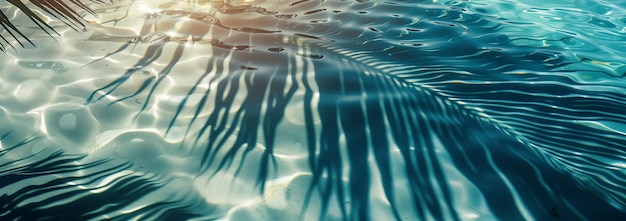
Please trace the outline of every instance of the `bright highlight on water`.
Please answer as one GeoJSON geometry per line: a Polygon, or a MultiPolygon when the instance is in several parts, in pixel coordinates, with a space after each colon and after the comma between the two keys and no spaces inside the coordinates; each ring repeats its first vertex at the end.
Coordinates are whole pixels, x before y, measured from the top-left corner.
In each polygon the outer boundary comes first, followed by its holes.
{"type": "Polygon", "coordinates": [[[192,0],[90,0],[9,0],[0,3],[0,220],[623,220],[626,215],[626,54],[626,3],[585,0],[547,2],[528,0],[447,1],[399,0],[192,0]]]}

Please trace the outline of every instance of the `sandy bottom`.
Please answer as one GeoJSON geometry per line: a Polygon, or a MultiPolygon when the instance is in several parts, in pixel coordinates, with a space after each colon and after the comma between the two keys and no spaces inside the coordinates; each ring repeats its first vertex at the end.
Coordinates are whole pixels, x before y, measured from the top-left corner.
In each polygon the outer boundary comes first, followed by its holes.
{"type": "MultiPolygon", "coordinates": [[[[366,57],[359,57],[358,53],[335,51],[305,44],[311,39],[322,42],[333,42],[322,37],[300,35],[299,30],[325,31],[329,27],[309,25],[323,23],[321,14],[307,9],[318,7],[310,2],[299,1],[274,14],[257,8],[237,16],[237,6],[221,13],[221,22],[202,23],[182,16],[206,16],[195,12],[216,12],[217,3],[188,4],[184,1],[137,1],[125,11],[116,9],[117,5],[99,8],[100,18],[88,17],[88,31],[79,33],[62,27],[59,21],[49,21],[63,35],[55,39],[35,30],[31,35],[37,47],[20,49],[0,56],[0,148],[4,162],[27,165],[52,156],[58,152],[86,157],[73,161],[71,165],[87,165],[91,162],[105,162],[93,167],[55,174],[46,174],[14,183],[1,189],[8,192],[66,177],[77,178],[64,183],[69,190],[32,197],[19,205],[51,199],[52,195],[76,189],[87,190],[94,194],[112,191],[114,184],[126,185],[125,180],[136,178],[159,187],[134,196],[133,200],[119,208],[107,210],[104,204],[101,209],[106,213],[93,219],[110,218],[139,211],[158,202],[173,202],[151,215],[158,218],[167,209],[184,208],[196,214],[196,220],[342,220],[342,209],[359,209],[351,204],[359,185],[351,182],[350,171],[357,169],[348,163],[333,166],[343,173],[337,182],[326,170],[316,177],[312,170],[307,131],[315,131],[318,139],[322,130],[319,108],[320,85],[314,82],[315,74],[332,74],[352,71],[365,76],[382,75],[366,57]],[[311,183],[318,178],[317,184],[336,185],[326,199],[315,191],[306,204],[311,183]],[[255,95],[261,93],[261,99],[293,93],[287,103],[281,104],[279,99],[259,104],[257,109],[249,108],[255,95]],[[281,83],[279,89],[256,90],[264,81],[255,79],[281,79],[284,72],[295,77],[272,81],[281,83]],[[271,124],[272,106],[285,109],[278,123],[271,124]],[[311,15],[287,24],[283,19],[291,14],[311,15]],[[306,119],[307,104],[312,108],[312,119],[306,119]],[[261,178],[262,165],[270,165],[267,173],[261,178]],[[269,151],[273,154],[270,163],[263,161],[269,151]],[[247,42],[254,50],[240,52],[247,42]],[[122,17],[114,26],[107,20],[122,17]],[[97,175],[99,170],[111,171],[105,175],[97,175]],[[271,37],[257,38],[250,37],[264,34],[271,37]],[[228,105],[219,106],[224,99],[228,105]],[[159,14],[159,10],[173,10],[159,14]],[[287,27],[297,31],[282,30],[287,27]],[[19,143],[31,139],[27,144],[19,143]]],[[[496,220],[481,190],[459,170],[452,159],[446,138],[435,133],[436,127],[422,134],[431,138],[429,161],[420,173],[441,175],[421,180],[431,193],[417,203],[409,186],[415,182],[406,175],[405,159],[399,148],[389,143],[389,161],[393,188],[384,187],[380,164],[369,149],[365,149],[369,175],[367,182],[370,220],[404,219],[451,220],[454,212],[463,220],[496,220]],[[443,179],[448,186],[439,185],[443,179]]],[[[516,192],[505,177],[507,186],[495,191],[512,191],[521,216],[530,217],[516,192]]],[[[337,101],[357,103],[371,94],[340,95],[337,101]]],[[[330,8],[368,11],[367,7],[355,3],[341,8],[339,2],[328,2],[330,8]]],[[[623,134],[623,124],[593,126],[599,130],[623,134]]],[[[353,154],[342,148],[336,162],[351,162],[353,154]]],[[[462,119],[468,111],[451,108],[445,114],[462,119]]],[[[358,23],[345,22],[345,30],[362,29],[358,23]]],[[[433,116],[433,122],[465,128],[462,122],[438,122],[433,116]]],[[[348,134],[339,134],[337,140],[346,147],[348,134]]],[[[457,108],[456,100],[435,101],[457,108]]],[[[501,137],[515,137],[513,128],[501,137]]],[[[499,178],[504,176],[497,169],[490,175],[499,178]]],[[[579,74],[569,73],[571,79],[580,80],[579,74]]],[[[71,197],[50,203],[72,202],[71,197]]],[[[402,71],[402,67],[391,67],[389,72],[402,71]]],[[[367,128],[369,135],[393,136],[389,134],[374,134],[367,128]]],[[[481,119],[494,120],[487,113],[481,119]]],[[[355,39],[368,34],[354,33],[355,39]]],[[[278,4],[264,1],[258,5],[278,4]]],[[[249,3],[233,2],[243,7],[249,3]]],[[[406,21],[413,24],[420,20],[406,21]]],[[[544,179],[539,175],[533,179],[544,179]]]]}

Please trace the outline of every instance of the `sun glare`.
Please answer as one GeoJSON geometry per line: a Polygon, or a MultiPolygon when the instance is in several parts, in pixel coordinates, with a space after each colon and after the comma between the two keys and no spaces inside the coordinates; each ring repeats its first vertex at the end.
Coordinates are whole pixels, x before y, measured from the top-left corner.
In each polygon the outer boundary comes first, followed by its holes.
{"type": "Polygon", "coordinates": [[[146,5],[141,5],[140,8],[141,11],[146,13],[148,14],[152,14],[160,12],[158,11],[160,10],[156,9],[150,7],[146,5]]]}

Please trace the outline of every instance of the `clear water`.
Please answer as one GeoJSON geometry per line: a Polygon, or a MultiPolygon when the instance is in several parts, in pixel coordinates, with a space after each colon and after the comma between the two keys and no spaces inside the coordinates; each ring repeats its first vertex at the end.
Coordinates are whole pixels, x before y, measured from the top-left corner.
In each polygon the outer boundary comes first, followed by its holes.
{"type": "Polygon", "coordinates": [[[623,220],[626,215],[626,62],[626,1],[575,0],[550,2],[533,0],[435,1],[274,0],[206,1],[121,0],[106,4],[87,3],[98,17],[74,7],[86,19],[84,32],[77,24],[69,25],[29,4],[60,36],[51,37],[8,1],[0,1],[0,9],[34,44],[11,37],[6,26],[0,27],[5,53],[0,56],[0,220],[438,220],[623,220]]]}

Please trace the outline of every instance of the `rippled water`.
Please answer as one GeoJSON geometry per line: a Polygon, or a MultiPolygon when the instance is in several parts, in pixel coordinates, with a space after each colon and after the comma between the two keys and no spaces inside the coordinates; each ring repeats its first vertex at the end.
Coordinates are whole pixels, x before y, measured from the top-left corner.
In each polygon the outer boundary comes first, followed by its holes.
{"type": "Polygon", "coordinates": [[[85,1],[85,9],[67,0],[67,7],[25,5],[35,14],[17,8],[14,1],[0,1],[0,8],[7,19],[0,18],[0,44],[5,52],[0,57],[0,220],[395,220],[622,220],[626,215],[626,79],[626,1],[577,0],[550,2],[531,0],[439,1],[311,0],[178,1],[149,0],[85,1]],[[78,12],[74,15],[61,9],[70,7],[78,12]]]}

